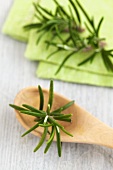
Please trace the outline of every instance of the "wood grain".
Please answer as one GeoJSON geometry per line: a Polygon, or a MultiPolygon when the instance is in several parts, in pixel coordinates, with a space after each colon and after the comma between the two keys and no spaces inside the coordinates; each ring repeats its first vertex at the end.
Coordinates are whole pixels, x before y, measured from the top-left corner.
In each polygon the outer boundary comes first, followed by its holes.
{"type": "MultiPolygon", "coordinates": [[[[24,58],[24,54],[26,46],[25,44],[16,41],[0,33],[0,170],[43,170],[41,169],[50,170],[58,170],[62,169],[69,170],[113,170],[113,150],[104,147],[92,145],[80,144],[67,143],[63,143],[62,153],[62,157],[58,159],[57,152],[56,143],[54,142],[49,152],[45,156],[43,153],[45,146],[41,148],[38,152],[34,154],[33,151],[34,148],[38,142],[39,138],[31,134],[23,138],[20,137],[23,132],[24,132],[24,128],[20,125],[16,119],[14,112],[8,105],[9,103],[13,103],[15,96],[19,90],[25,87],[40,84],[42,87],[47,88],[49,87],[49,81],[47,80],[38,79],[35,75],[35,72],[37,67],[37,63],[29,61],[24,58]]],[[[57,81],[55,81],[55,91],[65,96],[71,100],[75,99],[76,104],[77,103],[87,110],[99,119],[113,128],[113,89],[109,88],[104,88],[92,86],[82,85],[57,81]]],[[[13,0],[0,0],[0,31],[7,16],[13,0]]]]}

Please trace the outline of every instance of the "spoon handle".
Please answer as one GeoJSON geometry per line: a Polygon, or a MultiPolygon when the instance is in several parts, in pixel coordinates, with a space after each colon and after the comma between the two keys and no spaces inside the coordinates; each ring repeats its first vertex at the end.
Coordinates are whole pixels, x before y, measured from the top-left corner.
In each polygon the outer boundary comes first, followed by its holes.
{"type": "Polygon", "coordinates": [[[102,145],[108,147],[113,148],[113,128],[110,127],[105,124],[99,120],[91,114],[86,111],[77,105],[76,106],[76,118],[77,118],[74,126],[73,127],[74,130],[73,130],[72,134],[74,134],[74,136],[71,140],[70,142],[85,143],[89,144],[93,144],[102,145]]]}

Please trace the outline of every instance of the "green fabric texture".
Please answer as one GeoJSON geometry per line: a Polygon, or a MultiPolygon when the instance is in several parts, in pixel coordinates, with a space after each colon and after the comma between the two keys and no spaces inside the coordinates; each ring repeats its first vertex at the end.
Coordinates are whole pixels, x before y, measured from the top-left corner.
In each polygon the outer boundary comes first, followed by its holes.
{"type": "Polygon", "coordinates": [[[63,81],[76,83],[85,84],[100,86],[107,87],[113,87],[113,77],[111,76],[104,75],[94,74],[90,72],[86,72],[81,70],[82,71],[75,69],[74,69],[63,67],[61,71],[56,75],[54,74],[58,66],[50,63],[44,62],[40,62],[40,64],[38,66],[37,71],[36,73],[38,77],[48,79],[52,78],[54,79],[63,80],[63,81]]]}
{"type": "Polygon", "coordinates": [[[30,32],[25,32],[23,28],[24,24],[32,22],[33,17],[34,9],[32,5],[32,0],[14,0],[13,5],[8,16],[3,28],[2,32],[5,34],[6,34],[17,40],[26,42],[28,41],[29,33],[30,32]]]}
{"type": "MultiPolygon", "coordinates": [[[[81,61],[89,56],[89,53],[81,53],[74,55],[66,62],[65,66],[57,75],[53,74],[57,71],[58,66],[64,58],[66,56],[67,52],[60,52],[53,56],[49,59],[47,61],[47,57],[54,49],[52,46],[47,52],[45,42],[44,44],[45,36],[43,39],[38,45],[39,46],[36,45],[37,35],[35,31],[26,32],[24,31],[23,26],[29,23],[33,20],[33,11],[32,0],[15,0],[14,4],[9,15],[7,20],[4,26],[3,32],[11,36],[12,37],[22,41],[27,41],[29,35],[29,41],[25,55],[28,59],[33,60],[35,60],[44,61],[39,64],[36,74],[40,77],[45,78],[52,78],[61,80],[66,81],[79,83],[86,84],[90,84],[100,86],[104,86],[113,87],[113,73],[107,71],[100,56],[98,55],[95,59],[93,64],[88,63],[82,66],[78,67],[77,64],[81,61]],[[12,17],[14,18],[12,21],[12,17]]],[[[92,7],[92,1],[86,0],[82,0],[79,2],[81,2],[90,15],[94,16],[96,19],[96,23],[98,22],[101,16],[104,16],[104,20],[101,31],[101,36],[106,38],[107,39],[107,43],[108,49],[112,48],[113,46],[111,28],[113,28],[113,22],[111,22],[112,18],[112,10],[113,4],[112,0],[103,0],[103,3],[97,0],[94,1],[92,7]]],[[[45,7],[52,9],[54,9],[54,7],[53,0],[44,1],[46,0],[41,0],[41,4],[45,7]]],[[[65,4],[67,4],[68,0],[65,0],[65,4]]],[[[64,1],[60,1],[60,2],[64,4],[64,1]]],[[[47,37],[49,36],[48,34],[47,37]]]]}

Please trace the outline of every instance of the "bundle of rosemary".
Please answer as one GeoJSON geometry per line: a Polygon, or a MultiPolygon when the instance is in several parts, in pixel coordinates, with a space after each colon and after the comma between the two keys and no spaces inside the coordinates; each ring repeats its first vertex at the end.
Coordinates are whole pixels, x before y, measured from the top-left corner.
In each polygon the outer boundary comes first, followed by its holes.
{"type": "Polygon", "coordinates": [[[39,91],[40,100],[39,109],[35,108],[32,106],[25,104],[24,104],[21,106],[23,107],[11,104],[10,105],[11,107],[23,114],[31,115],[31,116],[35,117],[34,119],[34,123],[37,122],[36,124],[22,135],[22,137],[26,135],[34,130],[39,127],[43,127],[43,133],[40,140],[38,144],[34,150],[35,153],[42,145],[47,137],[48,134],[49,136],[49,138],[47,142],[46,143],[46,147],[44,151],[44,153],[46,153],[50,147],[53,141],[55,135],[56,133],[56,136],[58,152],[59,157],[61,157],[61,144],[60,131],[62,131],[68,135],[70,136],[74,136],[71,134],[59,123],[56,121],[60,121],[71,122],[71,118],[72,114],[64,114],[63,111],[70,107],[72,104],[73,106],[74,101],[72,101],[61,107],[56,109],[56,110],[51,111],[52,106],[53,102],[54,95],[53,88],[53,82],[52,80],[50,81],[49,96],[47,108],[46,110],[43,110],[44,106],[44,97],[42,88],[39,85],[37,90],[39,91]],[[51,130],[48,130],[49,127],[51,127],[51,130]]]}
{"type": "Polygon", "coordinates": [[[49,58],[55,54],[61,51],[66,51],[68,52],[64,59],[61,63],[59,67],[56,72],[56,74],[59,72],[62,67],[71,56],[81,51],[84,53],[84,52],[88,52],[90,51],[91,53],[87,58],[78,64],[78,66],[80,66],[88,62],[92,63],[97,55],[100,54],[100,55],[107,70],[113,72],[113,64],[112,60],[113,54],[113,49],[108,50],[105,48],[106,44],[106,39],[102,37],[102,38],[99,36],[100,30],[104,17],[102,17],[96,26],[94,18],[89,16],[86,11],[83,7],[78,0],[72,1],[74,0],[69,0],[69,5],[67,10],[62,6],[60,4],[57,0],[53,0],[55,4],[55,9],[53,12],[47,9],[42,7],[39,3],[33,4],[35,9],[35,19],[36,19],[35,23],[29,24],[25,26],[24,27],[25,30],[30,30],[35,29],[37,33],[37,40],[36,44],[40,43],[41,40],[44,36],[45,35],[49,33],[50,37],[49,40],[47,35],[46,37],[48,38],[44,41],[47,45],[47,49],[51,46],[57,47],[55,48],[57,49],[47,56],[47,58],[49,58]],[[81,13],[80,14],[81,11],[84,16],[87,22],[82,21],[81,13]],[[83,32],[87,33],[83,35],[83,32]]]}

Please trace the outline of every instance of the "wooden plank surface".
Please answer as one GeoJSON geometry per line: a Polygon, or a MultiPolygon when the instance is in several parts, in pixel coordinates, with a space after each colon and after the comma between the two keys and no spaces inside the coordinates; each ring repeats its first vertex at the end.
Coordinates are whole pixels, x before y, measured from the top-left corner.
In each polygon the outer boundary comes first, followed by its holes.
{"type": "MultiPolygon", "coordinates": [[[[33,150],[37,143],[38,143],[39,139],[31,134],[23,138],[20,137],[25,130],[18,122],[13,111],[7,104],[12,103],[17,92],[23,88],[31,85],[36,86],[39,84],[44,88],[48,88],[49,84],[49,80],[40,79],[35,76],[35,72],[37,67],[37,63],[28,61],[24,57],[24,52],[26,48],[26,44],[16,41],[0,33],[0,170],[54,170],[59,170],[63,169],[68,170],[113,170],[113,150],[108,148],[93,145],[77,144],[67,143],[63,143],[62,150],[62,156],[60,159],[57,155],[57,150],[55,141],[49,151],[46,155],[43,154],[44,146],[36,153],[33,153],[33,150]]],[[[80,105],[86,109],[95,116],[113,128],[113,88],[106,88],[84,85],[63,82],[59,81],[55,81],[55,91],[71,99],[73,99],[80,105]]],[[[11,6],[13,0],[5,0],[0,2],[0,31],[2,28],[5,20],[7,16],[11,6]]]]}

